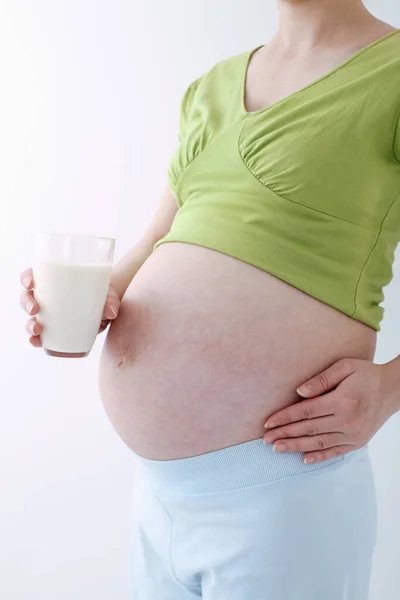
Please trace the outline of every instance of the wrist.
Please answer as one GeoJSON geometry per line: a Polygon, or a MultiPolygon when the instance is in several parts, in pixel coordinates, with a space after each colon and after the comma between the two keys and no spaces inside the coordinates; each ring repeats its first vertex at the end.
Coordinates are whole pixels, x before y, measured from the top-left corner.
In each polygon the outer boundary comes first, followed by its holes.
{"type": "Polygon", "coordinates": [[[381,370],[382,378],[382,394],[386,401],[391,414],[393,414],[400,410],[400,355],[387,363],[380,364],[379,366],[381,370]]]}

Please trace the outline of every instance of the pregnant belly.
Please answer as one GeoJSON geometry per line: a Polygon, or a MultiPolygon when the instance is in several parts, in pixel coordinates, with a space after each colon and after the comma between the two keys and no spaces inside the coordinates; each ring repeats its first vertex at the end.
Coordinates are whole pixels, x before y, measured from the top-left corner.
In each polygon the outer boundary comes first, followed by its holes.
{"type": "Polygon", "coordinates": [[[232,257],[196,245],[177,243],[160,245],[139,270],[123,298],[120,315],[109,331],[102,354],[100,368],[100,392],[106,412],[119,435],[134,452],[147,458],[163,460],[196,455],[263,436],[265,419],[275,411],[300,400],[295,391],[298,385],[333,362],[345,356],[373,360],[377,336],[374,330],[267,273],[232,257]]]}

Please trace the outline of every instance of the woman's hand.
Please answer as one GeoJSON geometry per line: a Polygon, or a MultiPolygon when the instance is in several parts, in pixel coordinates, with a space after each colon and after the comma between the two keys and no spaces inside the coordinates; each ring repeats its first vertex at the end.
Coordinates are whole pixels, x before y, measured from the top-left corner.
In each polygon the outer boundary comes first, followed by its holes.
{"type": "MultiPolygon", "coordinates": [[[[41,347],[40,336],[42,329],[35,316],[39,311],[39,306],[34,296],[34,285],[32,269],[30,268],[22,273],[20,279],[25,291],[22,292],[20,302],[23,309],[31,316],[26,325],[26,329],[30,336],[29,341],[35,347],[41,347]]],[[[105,330],[109,322],[115,319],[118,314],[120,306],[120,301],[117,294],[114,289],[110,286],[104,310],[103,319],[99,329],[99,333],[105,330]]]]}
{"type": "Polygon", "coordinates": [[[304,462],[319,462],[349,452],[366,445],[388,418],[398,410],[394,399],[395,391],[389,381],[386,365],[380,365],[366,360],[347,358],[338,361],[300,386],[296,391],[306,399],[279,411],[269,417],[265,426],[269,431],[264,437],[265,443],[274,443],[275,451],[292,452],[305,452],[304,462]]]}

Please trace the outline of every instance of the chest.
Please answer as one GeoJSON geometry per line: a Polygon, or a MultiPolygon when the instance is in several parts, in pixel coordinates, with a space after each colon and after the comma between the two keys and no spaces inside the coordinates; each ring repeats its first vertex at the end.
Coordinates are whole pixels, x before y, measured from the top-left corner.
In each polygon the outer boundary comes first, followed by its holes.
{"type": "MultiPolygon", "coordinates": [[[[399,99],[396,83],[397,61],[365,53],[344,62],[336,55],[315,58],[306,65],[298,61],[282,62],[257,58],[259,48],[250,57],[248,53],[239,56],[230,66],[229,77],[216,69],[205,78],[198,89],[184,138],[177,149],[170,166],[170,176],[182,204],[197,198],[202,206],[214,207],[219,197],[223,208],[229,198],[239,197],[251,207],[251,219],[258,222],[259,214],[267,206],[276,205],[276,197],[292,202],[287,207],[298,205],[312,209],[318,214],[329,215],[376,232],[380,229],[382,220],[399,189],[399,164],[394,152],[394,142],[398,119],[399,99]],[[277,195],[268,202],[271,193],[277,195]]],[[[240,219],[244,209],[242,205],[236,214],[240,219]]]]}
{"type": "Polygon", "coordinates": [[[322,78],[346,60],[351,52],[350,50],[342,49],[338,51],[322,51],[303,56],[278,56],[272,52],[263,54],[264,48],[260,48],[251,58],[246,72],[244,90],[244,102],[247,112],[257,111],[273,104],[295,93],[322,78]]]}

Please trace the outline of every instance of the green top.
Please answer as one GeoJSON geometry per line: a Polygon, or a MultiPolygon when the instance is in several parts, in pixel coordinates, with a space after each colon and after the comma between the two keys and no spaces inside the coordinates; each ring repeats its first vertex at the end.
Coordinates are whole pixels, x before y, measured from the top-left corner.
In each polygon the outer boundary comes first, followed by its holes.
{"type": "Polygon", "coordinates": [[[400,237],[400,37],[397,29],[360,50],[339,66],[307,86],[261,110],[247,112],[244,105],[245,78],[250,57],[261,46],[220,61],[188,86],[181,100],[179,140],[168,169],[168,182],[177,199],[179,207],[170,231],[155,246],[168,242],[185,242],[210,248],[234,257],[268,272],[325,303],[379,331],[383,313],[383,287],[391,281],[395,249],[400,237]]]}

